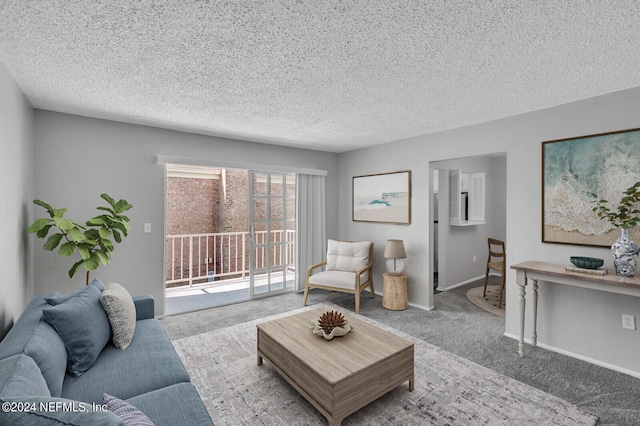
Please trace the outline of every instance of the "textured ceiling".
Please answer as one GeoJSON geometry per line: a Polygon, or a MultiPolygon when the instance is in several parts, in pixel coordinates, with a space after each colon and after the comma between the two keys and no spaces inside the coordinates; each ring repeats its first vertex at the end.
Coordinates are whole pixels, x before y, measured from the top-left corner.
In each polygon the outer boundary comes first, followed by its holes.
{"type": "Polygon", "coordinates": [[[339,152],[506,117],[640,85],[640,2],[636,0],[510,0],[395,0],[232,0],[228,1],[164,0],[0,0],[0,58],[33,106],[37,108],[267,143],[339,152]]]}

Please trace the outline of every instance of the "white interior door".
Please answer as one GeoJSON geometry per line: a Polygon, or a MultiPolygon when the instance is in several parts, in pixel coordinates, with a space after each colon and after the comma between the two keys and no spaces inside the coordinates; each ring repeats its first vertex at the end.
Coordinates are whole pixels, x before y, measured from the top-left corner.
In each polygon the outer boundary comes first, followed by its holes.
{"type": "Polygon", "coordinates": [[[277,173],[254,171],[250,171],[249,177],[250,249],[250,290],[251,298],[265,296],[294,290],[296,277],[295,271],[296,261],[295,257],[296,231],[295,211],[296,207],[296,175],[289,173],[277,173]]]}

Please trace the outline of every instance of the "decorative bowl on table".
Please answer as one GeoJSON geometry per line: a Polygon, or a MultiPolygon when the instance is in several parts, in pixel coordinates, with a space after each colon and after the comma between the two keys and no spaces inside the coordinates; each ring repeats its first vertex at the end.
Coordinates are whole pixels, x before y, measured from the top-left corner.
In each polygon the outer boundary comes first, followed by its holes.
{"type": "Polygon", "coordinates": [[[595,269],[600,268],[604,264],[604,260],[599,258],[586,257],[580,256],[572,256],[570,259],[571,263],[580,268],[589,269],[595,269]]]}
{"type": "Polygon", "coordinates": [[[310,328],[314,328],[313,333],[323,337],[327,340],[331,340],[335,337],[344,336],[351,330],[351,326],[345,318],[343,314],[338,311],[329,311],[326,312],[316,320],[312,320],[310,324],[310,328]]]}

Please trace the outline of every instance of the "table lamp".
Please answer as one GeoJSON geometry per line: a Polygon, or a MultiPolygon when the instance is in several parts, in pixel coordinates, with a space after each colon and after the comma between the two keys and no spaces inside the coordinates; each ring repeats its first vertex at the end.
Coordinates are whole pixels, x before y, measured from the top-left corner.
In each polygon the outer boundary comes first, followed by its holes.
{"type": "Polygon", "coordinates": [[[389,239],[386,244],[384,253],[384,257],[388,259],[386,263],[387,268],[387,272],[393,275],[398,275],[404,271],[405,263],[403,259],[407,258],[403,242],[402,240],[393,239],[389,239]]]}

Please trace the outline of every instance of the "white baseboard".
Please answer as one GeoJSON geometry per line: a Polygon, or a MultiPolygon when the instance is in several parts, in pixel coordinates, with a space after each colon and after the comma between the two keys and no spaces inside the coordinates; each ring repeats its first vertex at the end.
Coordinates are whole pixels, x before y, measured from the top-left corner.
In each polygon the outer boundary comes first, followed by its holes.
{"type": "Polygon", "coordinates": [[[438,287],[438,290],[443,291],[447,291],[460,287],[469,283],[474,282],[480,279],[484,279],[484,275],[480,275],[482,276],[475,277],[465,281],[458,283],[452,285],[447,287],[442,288],[438,287]]]}
{"type": "Polygon", "coordinates": [[[408,304],[411,306],[424,310],[429,311],[433,310],[436,308],[433,306],[427,307],[422,305],[410,302],[408,304]]]}
{"type": "MultiPolygon", "coordinates": [[[[640,372],[627,369],[611,364],[594,359],[555,347],[553,346],[538,342],[537,346],[550,351],[558,353],[596,365],[622,373],[638,378],[640,378],[640,372]]],[[[519,341],[519,336],[504,332],[504,336],[519,341]]],[[[531,339],[524,338],[524,342],[531,346],[531,339]]],[[[526,356],[527,347],[525,347],[525,358],[526,356]]]]}

